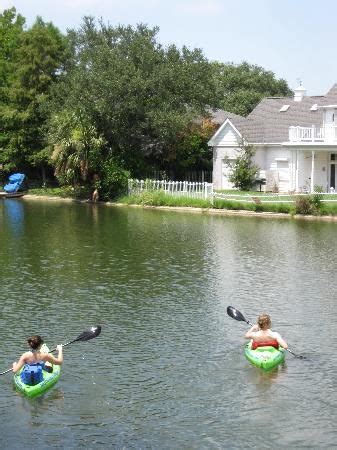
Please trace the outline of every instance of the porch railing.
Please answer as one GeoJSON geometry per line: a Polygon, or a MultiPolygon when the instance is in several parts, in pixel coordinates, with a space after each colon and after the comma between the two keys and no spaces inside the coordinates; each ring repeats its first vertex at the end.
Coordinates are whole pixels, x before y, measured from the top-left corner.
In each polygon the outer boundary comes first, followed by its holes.
{"type": "Polygon", "coordinates": [[[333,125],[327,125],[320,127],[313,126],[309,127],[295,126],[289,126],[289,142],[333,142],[337,141],[337,126],[333,125]]]}

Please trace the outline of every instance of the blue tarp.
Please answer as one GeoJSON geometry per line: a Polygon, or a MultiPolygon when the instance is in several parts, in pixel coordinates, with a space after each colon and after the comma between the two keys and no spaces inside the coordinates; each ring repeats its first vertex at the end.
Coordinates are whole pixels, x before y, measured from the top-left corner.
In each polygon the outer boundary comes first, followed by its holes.
{"type": "Polygon", "coordinates": [[[19,191],[20,187],[22,187],[25,177],[25,175],[20,173],[16,173],[9,176],[9,183],[4,186],[4,191],[8,193],[14,193],[18,191],[19,191]]]}

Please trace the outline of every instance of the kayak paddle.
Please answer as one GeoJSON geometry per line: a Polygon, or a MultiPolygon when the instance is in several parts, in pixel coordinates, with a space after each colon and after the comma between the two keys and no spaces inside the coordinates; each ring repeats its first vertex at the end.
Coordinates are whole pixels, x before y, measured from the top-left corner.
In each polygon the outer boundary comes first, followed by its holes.
{"type": "MultiPolygon", "coordinates": [[[[85,331],[82,333],[75,339],[62,345],[64,347],[70,344],[75,342],[82,341],[82,342],[87,341],[96,337],[101,333],[101,326],[99,325],[95,327],[91,327],[90,330],[86,331],[85,331]]],[[[49,352],[50,353],[54,352],[57,348],[55,347],[54,349],[49,352]]]]}
{"type": "MultiPolygon", "coordinates": [[[[228,306],[227,309],[227,314],[232,318],[238,321],[243,321],[250,325],[251,326],[253,326],[253,324],[245,318],[241,312],[235,308],[231,306],[228,306]]],[[[304,356],[295,354],[295,353],[288,348],[284,350],[286,350],[290,353],[295,357],[301,359],[305,359],[305,357],[304,356]]]]}
{"type": "MultiPolygon", "coordinates": [[[[62,345],[62,347],[64,347],[70,344],[75,342],[82,341],[82,342],[87,341],[96,337],[101,333],[101,326],[99,325],[95,327],[91,327],[90,330],[85,331],[82,333],[75,339],[62,345]]],[[[0,376],[12,371],[12,368],[0,373],[0,376]]],[[[57,347],[52,350],[48,352],[50,353],[54,352],[57,348],[57,347]]]]}

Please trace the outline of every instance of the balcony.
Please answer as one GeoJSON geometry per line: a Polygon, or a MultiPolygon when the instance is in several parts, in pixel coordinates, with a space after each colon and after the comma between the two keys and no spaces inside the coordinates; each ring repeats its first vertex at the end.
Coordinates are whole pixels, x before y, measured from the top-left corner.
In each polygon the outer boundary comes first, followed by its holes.
{"type": "Polygon", "coordinates": [[[292,126],[289,127],[289,142],[304,142],[325,143],[337,143],[337,125],[325,125],[321,127],[313,126],[310,127],[292,126]]]}

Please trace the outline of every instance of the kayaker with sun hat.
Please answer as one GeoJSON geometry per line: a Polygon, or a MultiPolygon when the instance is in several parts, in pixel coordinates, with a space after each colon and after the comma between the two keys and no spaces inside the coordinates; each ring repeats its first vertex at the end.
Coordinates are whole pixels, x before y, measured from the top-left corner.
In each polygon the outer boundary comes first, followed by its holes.
{"type": "Polygon", "coordinates": [[[41,363],[49,363],[57,365],[62,365],[63,361],[63,352],[62,345],[57,345],[58,355],[59,356],[55,357],[51,354],[43,351],[43,340],[40,335],[35,335],[28,338],[27,341],[31,349],[31,350],[22,354],[18,361],[13,363],[13,370],[14,374],[18,372],[23,366],[28,365],[35,365],[41,363]]]}
{"type": "Polygon", "coordinates": [[[251,327],[249,331],[245,334],[245,338],[252,340],[252,350],[253,350],[259,347],[272,346],[277,348],[281,347],[287,349],[288,347],[286,342],[278,332],[274,332],[270,329],[271,325],[271,317],[267,314],[261,314],[258,318],[257,323],[251,327]]]}

